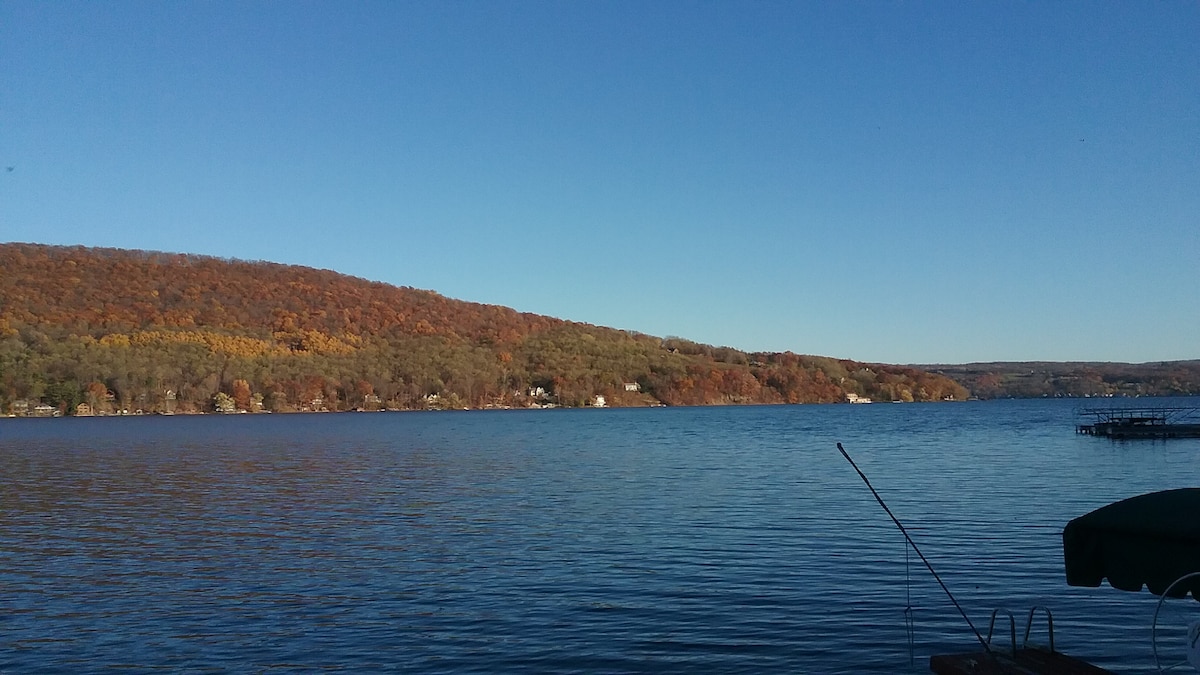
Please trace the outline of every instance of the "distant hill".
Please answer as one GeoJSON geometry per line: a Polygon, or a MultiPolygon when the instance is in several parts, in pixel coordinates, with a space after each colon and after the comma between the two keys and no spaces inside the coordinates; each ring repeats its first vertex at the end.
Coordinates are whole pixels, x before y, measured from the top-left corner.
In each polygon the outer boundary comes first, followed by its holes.
{"type": "Polygon", "coordinates": [[[920,369],[784,353],[752,353],[571,322],[495,306],[449,299],[434,292],[384,284],[317,269],[183,254],[10,243],[0,249],[0,410],[24,414],[41,407],[66,414],[121,411],[304,410],[502,406],[677,405],[840,402],[850,395],[878,400],[923,401],[966,398],[968,391],[949,377],[920,369]]]}
{"type": "Polygon", "coordinates": [[[1058,397],[1096,397],[1177,396],[1200,395],[1200,360],[1137,364],[1084,362],[1002,362],[953,365],[928,365],[919,367],[949,377],[968,389],[973,396],[984,399],[1001,398],[1058,397]]]}

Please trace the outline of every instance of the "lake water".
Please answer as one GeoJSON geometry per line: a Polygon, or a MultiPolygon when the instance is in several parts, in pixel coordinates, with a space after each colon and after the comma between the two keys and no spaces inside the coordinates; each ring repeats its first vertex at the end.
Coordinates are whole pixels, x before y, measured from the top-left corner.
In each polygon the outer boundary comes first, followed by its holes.
{"type": "Polygon", "coordinates": [[[835,446],[841,441],[912,535],[981,632],[994,606],[1013,609],[1021,631],[1028,606],[1041,603],[1053,609],[1058,648],[1119,672],[1150,672],[1153,595],[1065,586],[1060,531],[1068,520],[1114,500],[1149,491],[1197,485],[1200,439],[1117,442],[1074,434],[1078,401],[1039,400],[925,404],[0,420],[0,671],[177,670],[292,671],[737,673],[926,672],[929,654],[976,648],[972,632],[835,446]],[[911,605],[914,619],[911,649],[903,611],[911,605]]]}

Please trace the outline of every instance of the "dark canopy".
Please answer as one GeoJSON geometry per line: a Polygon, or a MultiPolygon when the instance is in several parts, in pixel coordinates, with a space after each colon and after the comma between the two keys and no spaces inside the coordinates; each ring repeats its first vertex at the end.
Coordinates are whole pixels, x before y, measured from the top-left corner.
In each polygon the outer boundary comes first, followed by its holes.
{"type": "MultiPolygon", "coordinates": [[[[1200,571],[1200,488],[1186,488],[1140,495],[1111,504],[1069,521],[1063,532],[1063,545],[1067,584],[1075,586],[1099,586],[1105,577],[1115,589],[1139,592],[1144,586],[1157,595],[1161,595],[1173,581],[1187,574],[1200,571]]],[[[1200,599],[1200,578],[1194,578],[1172,590],[1172,597],[1183,597],[1189,590],[1195,599],[1200,599]]]]}

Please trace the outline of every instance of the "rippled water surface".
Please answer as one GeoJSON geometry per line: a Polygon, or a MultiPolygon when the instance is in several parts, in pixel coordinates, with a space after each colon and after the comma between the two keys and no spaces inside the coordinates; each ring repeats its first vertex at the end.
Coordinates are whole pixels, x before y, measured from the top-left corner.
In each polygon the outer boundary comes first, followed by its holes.
{"type": "Polygon", "coordinates": [[[7,672],[166,669],[458,672],[925,672],[930,653],[972,650],[975,637],[834,444],[841,441],[910,532],[981,631],[997,605],[1022,613],[1035,603],[1053,608],[1058,648],[1120,672],[1149,672],[1152,595],[1066,587],[1062,571],[1060,530],[1069,518],[1139,492],[1196,485],[1200,440],[1116,442],[1073,434],[1076,402],[1050,400],[921,405],[828,406],[0,420],[0,670],[7,672]],[[906,605],[913,608],[912,648],[903,618],[906,605]]]}

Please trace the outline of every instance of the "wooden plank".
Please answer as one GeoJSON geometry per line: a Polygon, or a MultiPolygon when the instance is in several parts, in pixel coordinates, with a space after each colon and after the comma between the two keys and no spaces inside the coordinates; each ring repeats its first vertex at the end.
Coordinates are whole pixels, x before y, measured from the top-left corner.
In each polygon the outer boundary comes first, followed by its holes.
{"type": "Polygon", "coordinates": [[[937,655],[930,657],[930,670],[938,675],[1112,675],[1110,671],[1064,654],[1036,649],[1022,649],[1017,651],[1015,660],[1011,654],[994,653],[993,657],[980,652],[960,654],[937,655]]]}

